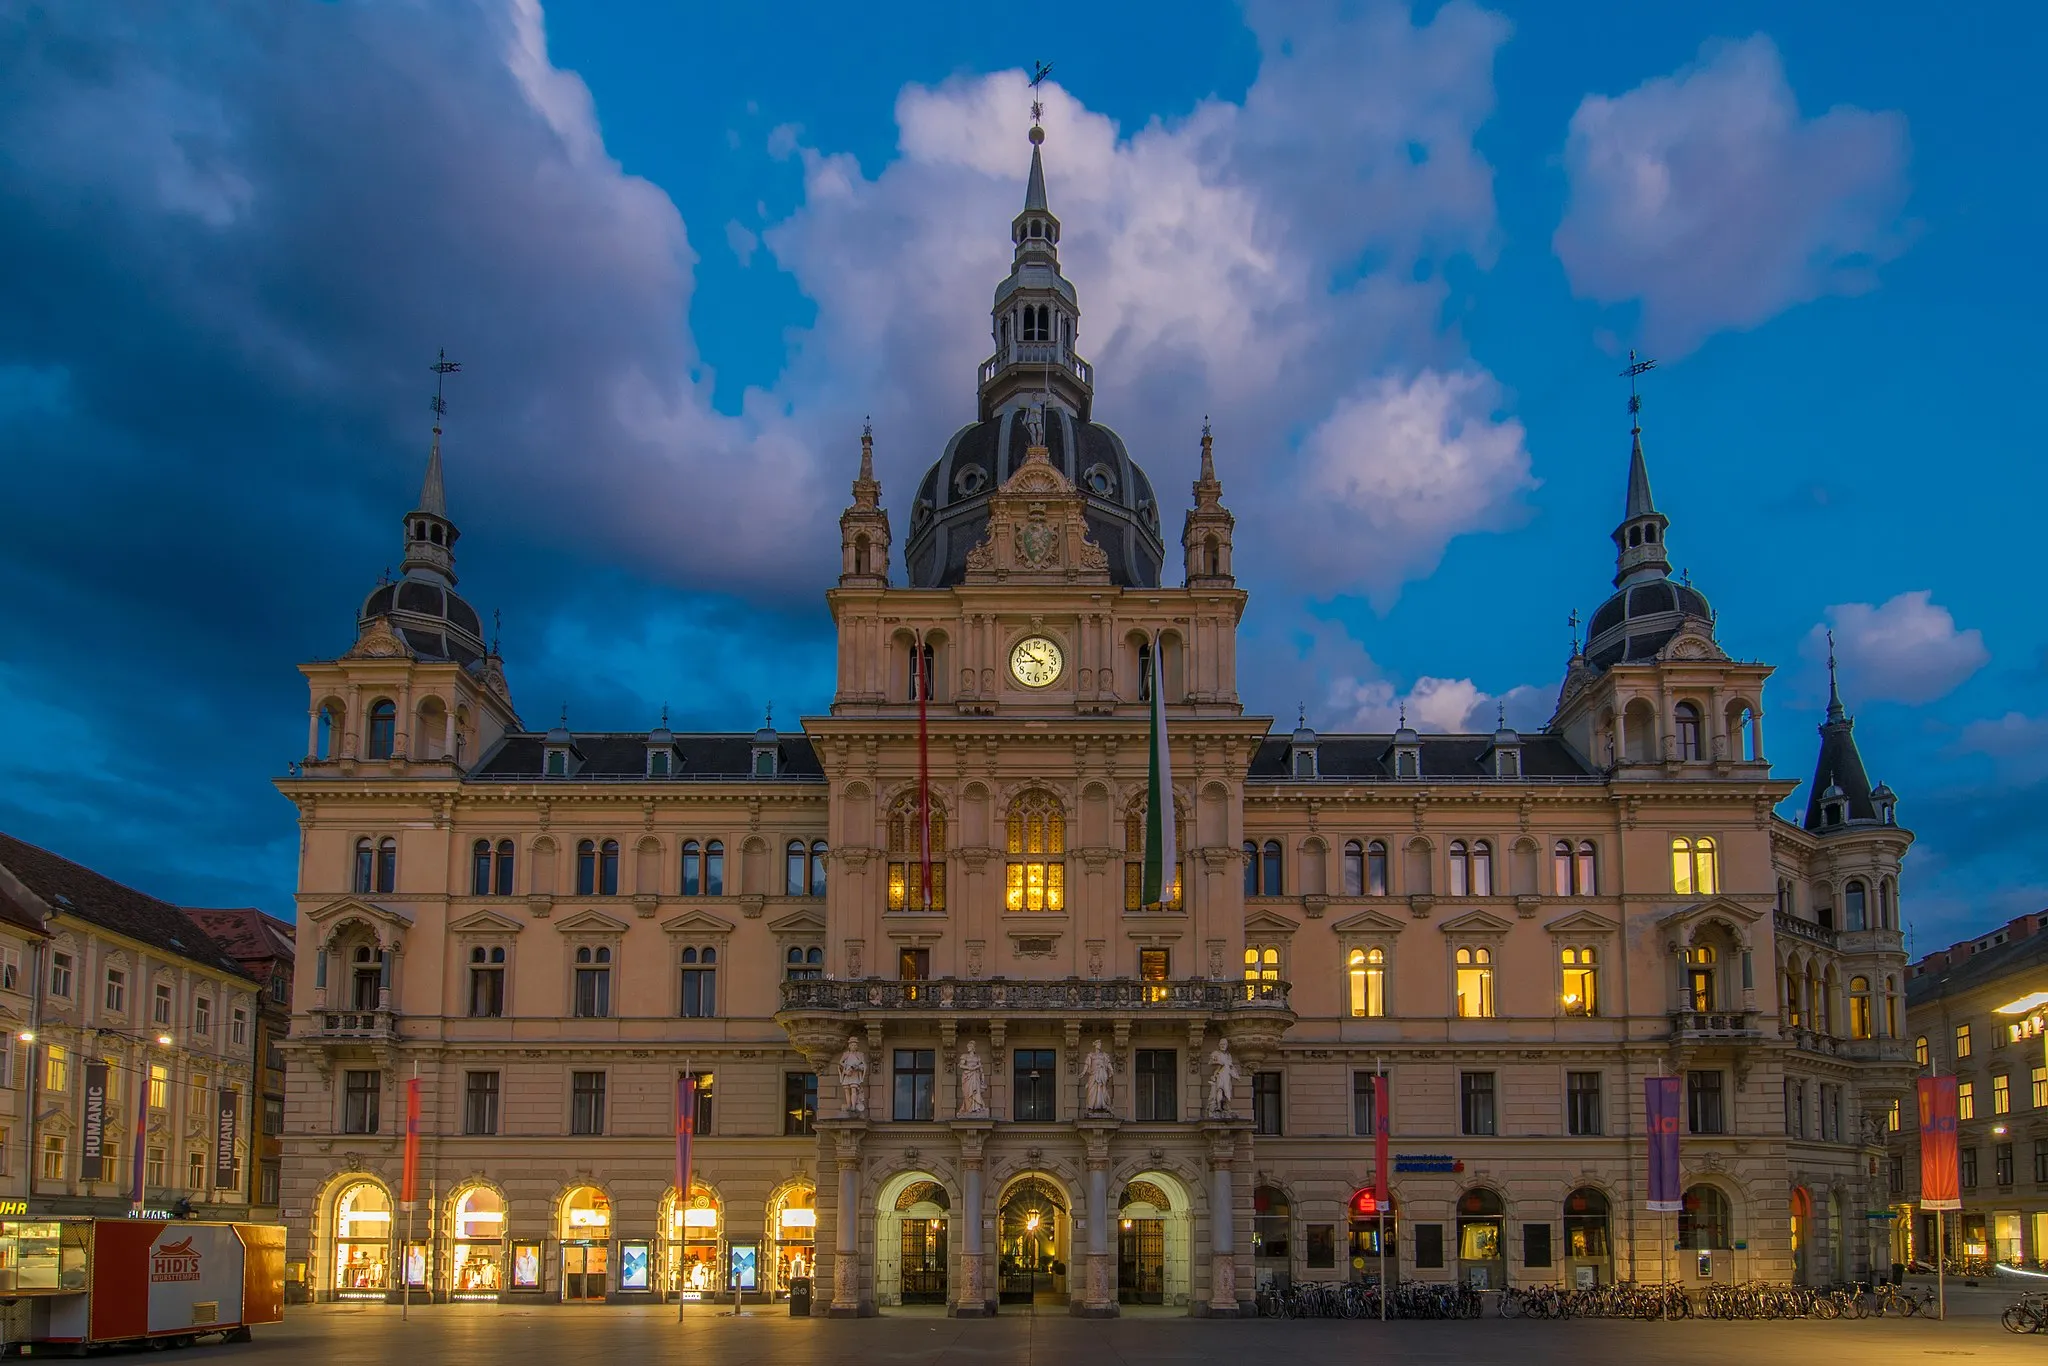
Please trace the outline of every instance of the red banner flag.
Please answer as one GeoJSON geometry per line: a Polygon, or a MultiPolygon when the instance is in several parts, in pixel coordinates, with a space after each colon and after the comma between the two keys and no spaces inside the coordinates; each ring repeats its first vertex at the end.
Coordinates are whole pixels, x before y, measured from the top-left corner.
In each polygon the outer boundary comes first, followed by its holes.
{"type": "Polygon", "coordinates": [[[1921,1208],[1929,1210],[1960,1210],[1957,1117],[1957,1077],[1951,1076],[1919,1077],[1917,1084],[1921,1149],[1921,1208]]]}
{"type": "Polygon", "coordinates": [[[1383,1074],[1374,1076],[1373,1093],[1374,1150],[1375,1168],[1373,1190],[1375,1205],[1380,1211],[1388,1208],[1389,1198],[1390,1087],[1383,1074]]]}
{"type": "MultiPolygon", "coordinates": [[[[694,1075],[684,1072],[677,1079],[675,1114],[675,1162],[676,1210],[686,1209],[689,1204],[695,1101],[694,1075]]],[[[670,1232],[669,1237],[681,1237],[680,1233],[670,1232]]]]}
{"type": "Polygon", "coordinates": [[[419,1153],[420,1083],[418,1077],[406,1080],[406,1112],[401,1193],[401,1203],[409,1209],[416,1197],[416,1179],[419,1153]]]}
{"type": "Polygon", "coordinates": [[[1681,1084],[1677,1076],[1652,1076],[1644,1078],[1648,1141],[1648,1198],[1646,1208],[1653,1212],[1676,1212],[1682,1208],[1680,1184],[1681,1084]]]}

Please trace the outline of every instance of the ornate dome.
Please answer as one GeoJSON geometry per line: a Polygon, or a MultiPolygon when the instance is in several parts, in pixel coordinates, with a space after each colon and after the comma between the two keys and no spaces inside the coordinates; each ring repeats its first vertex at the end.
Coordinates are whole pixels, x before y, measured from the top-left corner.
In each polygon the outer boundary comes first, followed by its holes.
{"type": "Polygon", "coordinates": [[[1586,651],[1587,660],[1594,668],[1603,669],[1615,664],[1654,659],[1687,620],[1697,620],[1711,629],[1715,616],[1705,596],[1687,584],[1661,579],[1627,585],[1616,592],[1592,615],[1586,651]]]}
{"type": "MultiPolygon", "coordinates": [[[[1023,464],[1030,441],[1026,406],[1019,404],[959,430],[920,483],[911,512],[905,555],[909,587],[949,587],[963,582],[968,554],[987,535],[989,496],[1023,464]]],[[[1148,477],[1130,457],[1120,436],[1104,424],[1081,421],[1061,406],[1048,406],[1045,437],[1049,459],[1084,496],[1089,537],[1106,552],[1112,583],[1124,587],[1158,587],[1164,556],[1156,497],[1148,477]]]]}
{"type": "Polygon", "coordinates": [[[388,618],[392,627],[414,652],[424,658],[450,660],[468,666],[487,654],[478,614],[454,589],[426,576],[410,576],[378,586],[366,597],[359,614],[359,630],[378,618],[388,618]]]}

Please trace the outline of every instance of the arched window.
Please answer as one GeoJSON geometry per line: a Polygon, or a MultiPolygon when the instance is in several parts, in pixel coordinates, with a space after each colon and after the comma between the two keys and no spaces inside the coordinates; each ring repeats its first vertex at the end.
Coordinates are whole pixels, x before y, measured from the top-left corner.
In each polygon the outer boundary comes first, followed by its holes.
{"type": "Polygon", "coordinates": [[[501,838],[496,847],[495,878],[495,893],[499,896],[510,896],[514,894],[515,869],[516,860],[514,840],[501,838]]]}
{"type": "Polygon", "coordinates": [[[368,837],[361,837],[356,841],[353,886],[359,895],[374,892],[374,876],[375,862],[373,841],[368,837]]]}
{"type": "Polygon", "coordinates": [[[396,875],[397,843],[393,837],[385,837],[379,841],[377,852],[376,891],[380,893],[391,893],[395,891],[396,875]]]}
{"type": "Polygon", "coordinates": [[[1276,982],[1281,980],[1281,955],[1278,945],[1248,945],[1244,952],[1244,977],[1246,981],[1276,982]]]}
{"type": "Polygon", "coordinates": [[[504,1015],[506,954],[503,946],[475,946],[470,952],[470,991],[469,1016],[477,1018],[495,1018],[504,1015]]]}
{"type": "Polygon", "coordinates": [[[1471,856],[1467,844],[1461,840],[1451,841],[1448,854],[1449,869],[1448,894],[1453,897],[1462,897],[1470,895],[1471,879],[1471,856]]]}
{"type": "Polygon", "coordinates": [[[807,888],[807,869],[806,846],[802,840],[789,840],[786,846],[786,894],[790,896],[803,896],[807,888]]]}
{"type": "Polygon", "coordinates": [[[1553,870],[1555,894],[1560,896],[1571,895],[1574,885],[1574,874],[1573,847],[1570,841],[1561,839],[1555,842],[1553,849],[1553,870]]]}
{"type": "Polygon", "coordinates": [[[1680,894],[1712,895],[1718,892],[1717,846],[1714,838],[1702,836],[1697,838],[1678,837],[1672,841],[1672,862],[1674,891],[1680,894]]]}
{"type": "Polygon", "coordinates": [[[1684,1191],[1678,1218],[1678,1247],[1687,1250],[1721,1250],[1732,1248],[1731,1216],[1728,1200],[1717,1188],[1700,1183],[1684,1191]]]}
{"type": "Polygon", "coordinates": [[[1057,799],[1045,791],[1029,791],[1018,796],[1010,807],[1006,823],[1006,908],[1011,911],[1058,912],[1065,910],[1064,882],[1065,816],[1057,799]]]}
{"type": "Polygon", "coordinates": [[[1478,840],[1472,846],[1471,867],[1471,896],[1491,896],[1493,892],[1493,862],[1490,841],[1478,840]]]}
{"type": "Polygon", "coordinates": [[[319,761],[327,761],[335,758],[341,729],[340,715],[332,705],[322,705],[317,715],[314,758],[319,761]]]}
{"type": "Polygon", "coordinates": [[[368,732],[368,758],[375,760],[389,759],[394,756],[396,708],[394,703],[387,699],[380,699],[372,705],[369,713],[368,732]]]}
{"type": "Polygon", "coordinates": [[[932,689],[934,678],[933,648],[930,644],[921,645],[913,642],[907,646],[906,672],[907,682],[906,698],[910,701],[934,700],[932,689]]]}
{"type": "Polygon", "coordinates": [[[1845,913],[1845,930],[1858,931],[1866,928],[1867,896],[1865,884],[1859,880],[1853,880],[1847,883],[1844,895],[1845,913]]]}
{"type": "Polygon", "coordinates": [[[1700,711],[1692,702],[1679,702],[1674,710],[1676,753],[1680,760],[1696,760],[1700,758],[1700,711]]]}
{"type": "Polygon", "coordinates": [[[892,911],[946,910],[946,871],[945,858],[947,827],[944,811],[934,802],[922,807],[915,792],[903,795],[892,807],[887,823],[888,857],[887,907],[892,911]],[[927,844],[931,871],[930,899],[927,907],[923,883],[927,844]]]}
{"type": "Polygon", "coordinates": [[[1259,895],[1259,848],[1257,842],[1248,840],[1241,845],[1245,865],[1243,894],[1248,898],[1259,895]]]}
{"type": "Polygon", "coordinates": [[[703,860],[702,847],[699,841],[691,839],[683,841],[680,847],[681,869],[680,894],[687,897],[703,895],[703,860]]]}
{"type": "Polygon", "coordinates": [[[1928,1036],[1921,1035],[1916,1037],[1914,1045],[1914,1053],[1916,1064],[1923,1067],[1928,1066],[1930,1055],[1928,1036]]]}
{"type": "MultiPolygon", "coordinates": [[[[374,949],[366,945],[360,945],[353,950],[352,959],[350,1008],[359,1011],[378,1009],[384,983],[384,954],[382,948],[374,949]]],[[[163,1011],[158,1011],[158,1022],[163,1024],[163,1011]]],[[[159,987],[159,993],[166,992],[166,988],[159,987]]],[[[159,1001],[166,999],[160,993],[159,1001]]]]}
{"type": "Polygon", "coordinates": [[[598,895],[617,896],[619,889],[619,843],[615,840],[608,839],[601,845],[598,895]]]}
{"type": "Polygon", "coordinates": [[[1850,1034],[1852,1039],[1871,1039],[1874,1035],[1874,1017],[1869,978],[1858,974],[1850,979],[1849,995],[1850,1034]]]}
{"type": "Polygon", "coordinates": [[[680,950],[681,979],[679,1015],[685,1018],[711,1018],[716,1016],[716,975],[717,949],[711,946],[698,947],[690,946],[680,950]]]}
{"type": "Polygon", "coordinates": [[[827,889],[827,866],[828,846],[824,840],[814,840],[810,847],[810,862],[809,895],[816,897],[824,897],[827,889]]]}
{"type": "Polygon", "coordinates": [[[1278,896],[1283,894],[1282,863],[1282,848],[1278,840],[1267,840],[1262,851],[1261,889],[1264,896],[1278,896]]]}
{"type": "Polygon", "coordinates": [[[1368,895],[1381,896],[1387,895],[1389,890],[1387,846],[1383,840],[1372,840],[1367,844],[1366,891],[1368,895]]]}
{"type": "Polygon", "coordinates": [[[608,946],[582,946],[575,951],[575,963],[573,1012],[578,1018],[604,1018],[609,1016],[612,951],[608,946]]]}
{"type": "Polygon", "coordinates": [[[576,893],[580,896],[596,895],[597,877],[596,846],[593,840],[585,839],[578,842],[576,866],[576,893]]]}
{"type": "Polygon", "coordinates": [[[1884,1035],[1889,1038],[1896,1038],[1898,1034],[1897,1008],[1898,1000],[1897,979],[1889,976],[1885,979],[1884,998],[1884,1035]]]}
{"type": "Polygon", "coordinates": [[[792,946],[787,949],[785,957],[785,978],[790,981],[819,980],[823,975],[822,969],[824,952],[821,946],[792,946]]]}
{"type": "Polygon", "coordinates": [[[482,896],[490,894],[492,881],[492,846],[488,840],[478,839],[473,843],[472,860],[472,895],[482,896]]]}
{"type": "MultiPolygon", "coordinates": [[[[1136,912],[1147,909],[1144,900],[1144,878],[1149,805],[1142,801],[1127,810],[1125,822],[1124,902],[1126,911],[1136,912]]],[[[1166,869],[1164,875],[1169,885],[1161,889],[1164,909],[1179,910],[1183,906],[1180,868],[1166,869]]],[[[1187,846],[1184,826],[1177,830],[1176,850],[1184,850],[1187,846]]]]}
{"type": "Polygon", "coordinates": [[[1456,1015],[1466,1018],[1492,1017],[1494,1013],[1493,969],[1490,949],[1485,947],[1460,947],[1455,952],[1456,976],[1456,1015]]]}
{"type": "Polygon", "coordinates": [[[1138,700],[1145,702],[1152,701],[1154,677],[1152,644],[1148,641],[1138,644],[1137,651],[1138,700]]]}
{"type": "Polygon", "coordinates": [[[1880,880],[1878,899],[1878,928],[1889,929],[1898,929],[1895,905],[1895,885],[1890,877],[1880,880]]]}
{"type": "Polygon", "coordinates": [[[1344,896],[1358,896],[1364,894],[1365,869],[1363,843],[1357,840],[1349,840],[1344,846],[1342,862],[1342,886],[1344,896]]]}
{"type": "Polygon", "coordinates": [[[1710,1012],[1718,1008],[1717,975],[1718,953],[1713,945],[1697,945],[1686,950],[1687,978],[1687,1007],[1694,1012],[1710,1012]]]}
{"type": "Polygon", "coordinates": [[[1555,888],[1557,895],[1597,896],[1597,863],[1594,843],[1589,840],[1580,840],[1575,847],[1571,840],[1556,840],[1553,850],[1555,888]]]}
{"type": "Polygon", "coordinates": [[[1387,955],[1383,948],[1352,948],[1347,956],[1350,1013],[1353,1017],[1378,1018],[1387,1014],[1386,975],[1387,955]]]}
{"type": "Polygon", "coordinates": [[[1598,1014],[1598,1002],[1596,952],[1592,946],[1563,947],[1560,954],[1562,981],[1560,1001],[1562,1013],[1568,1016],[1592,1017],[1598,1014]]]}

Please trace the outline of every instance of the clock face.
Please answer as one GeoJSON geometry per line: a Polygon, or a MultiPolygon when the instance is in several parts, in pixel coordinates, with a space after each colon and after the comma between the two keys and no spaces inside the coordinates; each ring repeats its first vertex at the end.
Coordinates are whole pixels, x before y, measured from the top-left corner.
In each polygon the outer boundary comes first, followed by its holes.
{"type": "Polygon", "coordinates": [[[1033,636],[1020,641],[1011,652],[1010,665],[1014,677],[1023,685],[1033,688],[1043,688],[1051,685],[1060,677],[1064,664],[1062,651],[1056,643],[1043,637],[1033,636]]]}

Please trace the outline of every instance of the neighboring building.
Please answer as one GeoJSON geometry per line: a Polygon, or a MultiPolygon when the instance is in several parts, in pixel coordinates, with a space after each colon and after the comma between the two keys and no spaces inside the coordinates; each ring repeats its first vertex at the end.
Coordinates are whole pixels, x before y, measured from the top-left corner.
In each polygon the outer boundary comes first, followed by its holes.
{"type": "MultiPolygon", "coordinates": [[[[31,951],[25,960],[0,958],[0,981],[15,980],[25,1016],[9,1053],[8,1100],[14,1118],[0,1150],[33,1174],[21,1192],[30,1213],[122,1214],[131,1208],[133,1160],[141,1142],[147,1207],[191,1211],[200,1217],[247,1218],[250,1206],[248,1162],[257,989],[239,965],[176,907],[38,847],[0,834],[0,898],[18,911],[0,923],[0,953],[31,951]],[[94,1083],[105,1066],[100,1168],[88,1170],[94,1083]],[[42,927],[40,944],[16,945],[9,936],[17,921],[42,927]]],[[[0,1002],[15,1011],[16,999],[0,988],[0,1002]]]]}
{"type": "Polygon", "coordinates": [[[839,674],[829,713],[745,735],[529,729],[456,581],[437,430],[399,581],[372,589],[347,654],[311,664],[308,759],[280,782],[303,831],[285,1190],[322,1296],[387,1294],[401,1253],[402,1083],[417,1074],[423,1099],[416,1277],[438,1294],[582,1300],[721,1289],[737,1264],[768,1294],[815,1274],[821,1310],[1046,1301],[1101,1315],[1128,1301],[1235,1314],[1262,1280],[1376,1275],[1372,1078],[1385,1071],[1395,1160],[1388,1254],[1396,1276],[1531,1283],[1593,1277],[1832,1280],[1884,1262],[1880,1125],[1907,1084],[1898,867],[1908,844],[1888,790],[1869,785],[1838,698],[1823,725],[1821,792],[1803,825],[1773,814],[1797,787],[1764,758],[1764,665],[1728,657],[1705,597],[1671,574],[1639,436],[1630,453],[1613,591],[1573,650],[1554,718],[1540,733],[1325,735],[1246,714],[1237,689],[1233,530],[1207,429],[1181,533],[1182,586],[1166,586],[1162,504],[1117,434],[1093,420],[1092,368],[1074,349],[1079,317],[1035,145],[972,422],[955,434],[910,501],[906,587],[890,584],[892,534],[865,435],[833,591],[839,674]],[[1644,1077],[1685,1077],[1684,1214],[1644,1215],[1644,1077]],[[1164,686],[1179,853],[1167,896],[1143,894],[1153,676],[1164,686]],[[684,1071],[698,1077],[690,1188],[674,1188],[673,1095],[684,1071]]]}
{"type": "MultiPolygon", "coordinates": [[[[2019,917],[1981,936],[1929,954],[1912,964],[1907,984],[1907,1026],[1921,1071],[1958,1078],[1958,1150],[1962,1210],[1948,1214],[1941,1244],[1949,1258],[1988,1258],[2037,1270],[2048,1269],[2048,1051],[2048,919],[2048,911],[2019,917]]],[[[1919,1211],[1920,1153],[1914,1102],[1908,1098],[1888,1156],[1900,1212],[1896,1258],[1931,1263],[1936,1255],[1935,1213],[1919,1211]]]]}
{"type": "Polygon", "coordinates": [[[255,1160],[251,1218],[275,1222],[279,1217],[285,1105],[285,1060],[282,1042],[290,1035],[294,926],[255,908],[212,909],[186,908],[186,915],[212,937],[259,986],[252,1060],[260,1081],[252,1119],[255,1160]]]}

